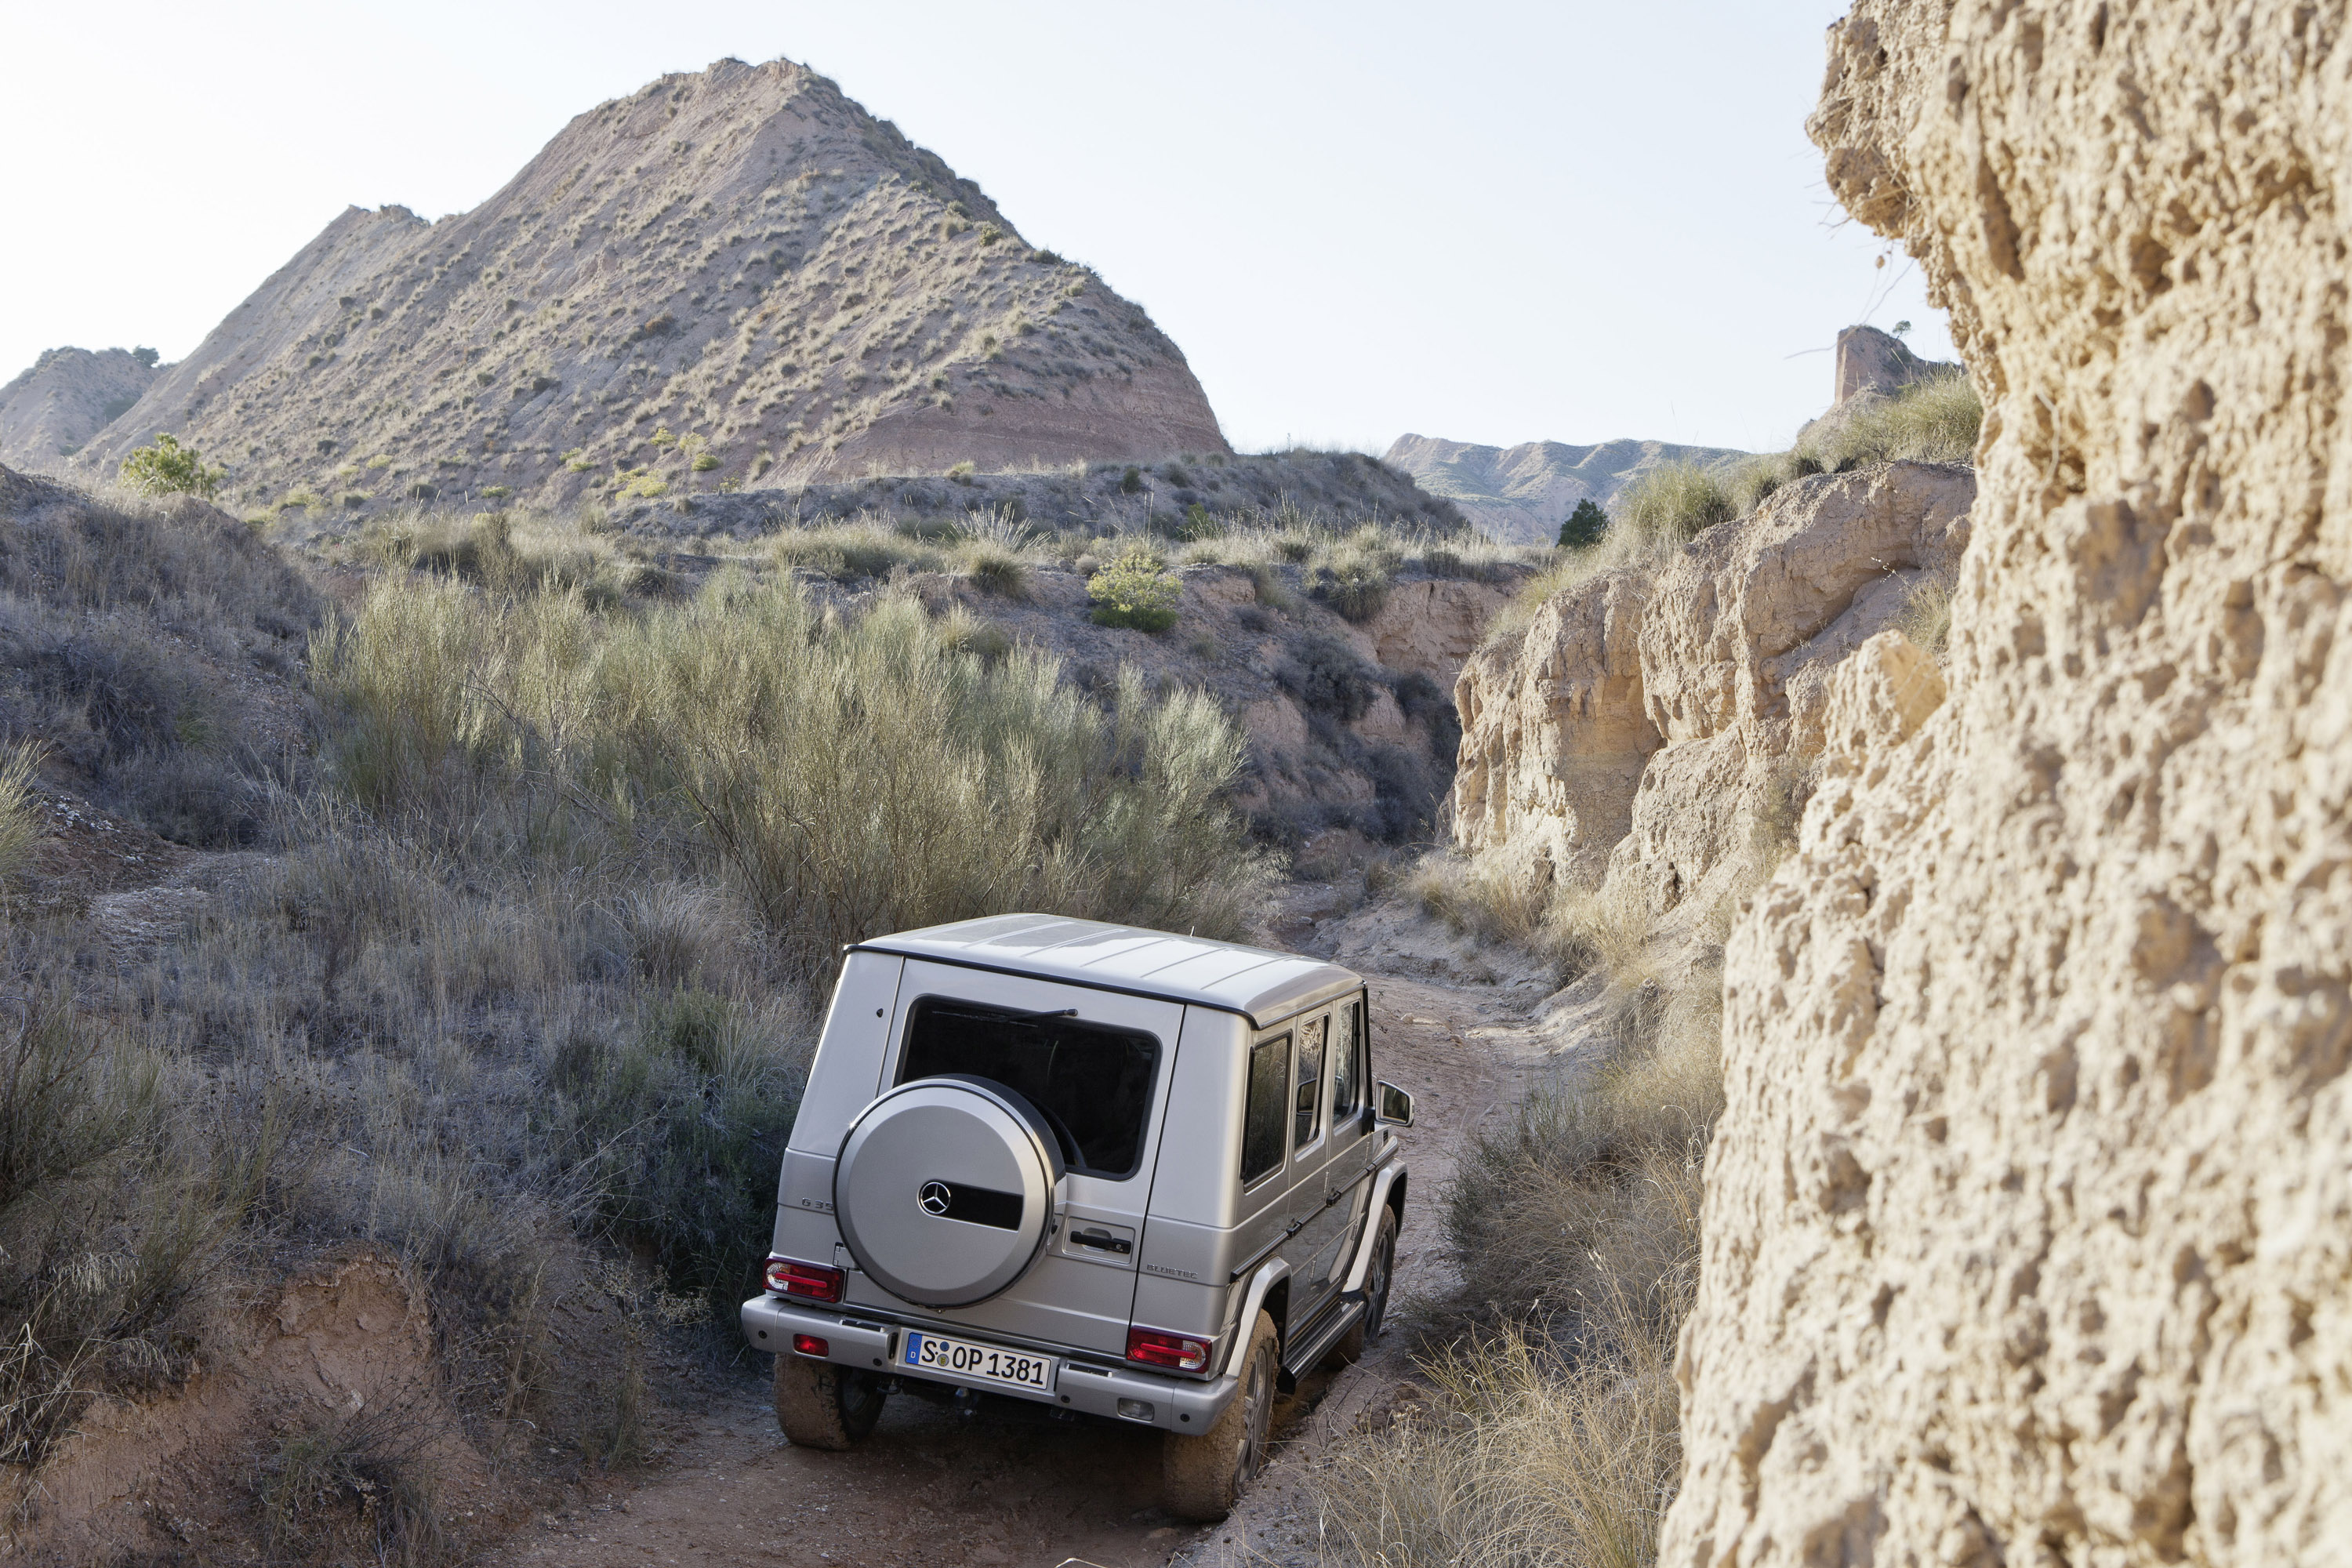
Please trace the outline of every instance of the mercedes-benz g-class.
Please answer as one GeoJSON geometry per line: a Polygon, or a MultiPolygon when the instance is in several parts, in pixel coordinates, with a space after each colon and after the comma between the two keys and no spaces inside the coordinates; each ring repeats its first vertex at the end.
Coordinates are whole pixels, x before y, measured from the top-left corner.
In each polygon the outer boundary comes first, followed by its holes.
{"type": "Polygon", "coordinates": [[[1165,1502],[1188,1520],[1222,1519],[1261,1463],[1275,1395],[1319,1363],[1349,1362],[1382,1327],[1407,1179],[1393,1128],[1412,1124],[1411,1097],[1372,1079],[1366,984],[1350,971],[1306,957],[1139,929],[1039,915],[1004,915],[871,940],[849,949],[783,1162],[765,1292],[741,1309],[750,1343],[774,1353],[777,1415],[793,1442],[844,1449],[872,1430],[887,1394],[900,1391],[971,1403],[988,1394],[1163,1432],[1165,1502]]]}

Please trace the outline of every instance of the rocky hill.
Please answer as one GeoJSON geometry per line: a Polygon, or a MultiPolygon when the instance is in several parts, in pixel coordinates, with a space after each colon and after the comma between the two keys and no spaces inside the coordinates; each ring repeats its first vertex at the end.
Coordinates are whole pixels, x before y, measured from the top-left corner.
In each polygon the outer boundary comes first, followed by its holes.
{"type": "Polygon", "coordinates": [[[837,476],[1213,454],[1227,450],[1203,394],[1175,345],[1088,269],[1029,246],[979,187],[797,64],[721,61],[701,73],[669,76],[577,118],[497,195],[474,211],[429,223],[401,207],[348,211],[257,289],[77,460],[103,470],[160,431],[175,432],[230,465],[235,503],[365,511],[402,499],[574,500],[587,494],[782,484],[837,476]]]}
{"type": "Polygon", "coordinates": [[[1583,447],[1537,441],[1506,448],[1475,445],[1407,433],[1393,443],[1382,460],[1412,477],[1425,490],[1454,502],[1477,527],[1502,542],[1549,543],[1578,502],[1590,497],[1608,509],[1622,489],[1646,469],[1664,462],[1689,461],[1710,467],[1732,462],[1748,455],[1736,450],[1626,439],[1583,447]]]}
{"type": "Polygon", "coordinates": [[[2341,5],[2058,5],[1863,0],[1829,33],[1830,68],[1811,131],[1845,210],[1917,257],[1986,405],[1979,506],[1952,611],[1949,697],[1904,712],[1877,679],[1845,692],[1853,729],[1879,738],[1831,768],[1804,815],[1800,846],[1731,932],[1724,985],[1726,1108],[1706,1159],[1704,1265],[1679,1363],[1686,1468],[1659,1557],[1674,1566],[1818,1563],[2322,1564],[2352,1540],[2352,547],[2343,474],[2346,208],[2336,185],[2352,119],[2341,5]]]}
{"type": "Polygon", "coordinates": [[[34,364],[0,388],[0,462],[22,468],[54,468],[134,405],[158,377],[154,351],[115,348],[94,352],[67,346],[44,352],[34,364]]]}

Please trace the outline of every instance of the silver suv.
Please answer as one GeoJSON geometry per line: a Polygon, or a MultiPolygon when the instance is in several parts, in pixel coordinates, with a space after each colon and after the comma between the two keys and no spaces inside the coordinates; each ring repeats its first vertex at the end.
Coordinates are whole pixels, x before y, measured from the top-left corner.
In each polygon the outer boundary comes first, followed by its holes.
{"type": "Polygon", "coordinates": [[[1391,1127],[1412,1124],[1410,1096],[1371,1079],[1366,988],[1355,973],[1307,958],[1139,929],[1040,915],[1007,915],[903,933],[849,949],[784,1159],[765,1292],[740,1310],[749,1342],[776,1354],[776,1412],[793,1442],[839,1450],[867,1435],[893,1391],[973,1405],[984,1394],[1163,1431],[1166,1504],[1188,1520],[1222,1519],[1261,1461],[1274,1396],[1318,1363],[1352,1361],[1383,1323],[1407,1177],[1391,1127]]]}

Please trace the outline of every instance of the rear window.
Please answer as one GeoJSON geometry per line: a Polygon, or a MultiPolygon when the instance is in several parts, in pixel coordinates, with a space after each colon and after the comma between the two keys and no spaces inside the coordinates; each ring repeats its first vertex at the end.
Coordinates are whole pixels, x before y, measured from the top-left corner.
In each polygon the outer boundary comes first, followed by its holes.
{"type": "Polygon", "coordinates": [[[1155,1079],[1160,1042],[1154,1035],[1051,1015],[1041,1016],[947,998],[922,997],[914,1004],[899,1082],[953,1074],[987,1079],[1020,1093],[1042,1112],[1061,1143],[1064,1161],[1075,1171],[1113,1178],[1129,1177],[1138,1169],[1155,1079]]]}

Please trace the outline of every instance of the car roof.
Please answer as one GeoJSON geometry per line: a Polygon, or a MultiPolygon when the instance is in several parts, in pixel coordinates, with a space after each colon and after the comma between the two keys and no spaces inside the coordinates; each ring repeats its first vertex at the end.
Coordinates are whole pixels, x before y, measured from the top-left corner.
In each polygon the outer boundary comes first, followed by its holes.
{"type": "Polygon", "coordinates": [[[1361,976],[1343,967],[1296,954],[1135,927],[1041,914],[1021,913],[989,917],[902,932],[857,943],[848,951],[894,953],[1173,1000],[1241,1015],[1257,1027],[1363,986],[1361,976]]]}

